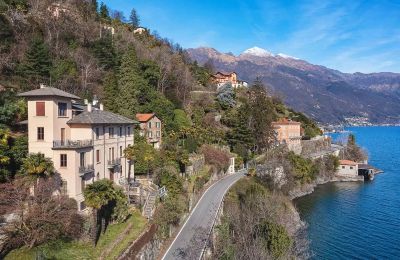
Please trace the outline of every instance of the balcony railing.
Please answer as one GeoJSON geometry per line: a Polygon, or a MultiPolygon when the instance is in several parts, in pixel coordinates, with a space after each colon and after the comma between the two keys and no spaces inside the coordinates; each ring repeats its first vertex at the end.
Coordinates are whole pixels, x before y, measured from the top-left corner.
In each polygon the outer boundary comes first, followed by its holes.
{"type": "Polygon", "coordinates": [[[81,176],[87,173],[94,172],[94,165],[90,164],[89,165],[81,166],[79,168],[79,173],[81,176]]]}
{"type": "Polygon", "coordinates": [[[79,148],[92,147],[93,145],[93,140],[57,140],[53,141],[53,149],[72,149],[79,148]]]}
{"type": "Polygon", "coordinates": [[[116,166],[121,164],[121,159],[119,158],[116,159],[108,160],[107,163],[108,168],[112,168],[116,166]]]}

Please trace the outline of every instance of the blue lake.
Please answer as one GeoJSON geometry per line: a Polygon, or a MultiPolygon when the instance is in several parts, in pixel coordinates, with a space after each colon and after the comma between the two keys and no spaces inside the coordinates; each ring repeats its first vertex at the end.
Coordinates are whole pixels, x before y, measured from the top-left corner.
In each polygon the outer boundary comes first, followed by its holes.
{"type": "Polygon", "coordinates": [[[400,127],[356,127],[345,129],[354,133],[358,144],[362,146],[369,154],[369,164],[381,169],[385,172],[376,176],[373,181],[362,183],[331,183],[318,186],[314,193],[295,200],[301,216],[308,224],[308,235],[311,242],[311,248],[314,255],[312,259],[400,259],[400,127]]]}

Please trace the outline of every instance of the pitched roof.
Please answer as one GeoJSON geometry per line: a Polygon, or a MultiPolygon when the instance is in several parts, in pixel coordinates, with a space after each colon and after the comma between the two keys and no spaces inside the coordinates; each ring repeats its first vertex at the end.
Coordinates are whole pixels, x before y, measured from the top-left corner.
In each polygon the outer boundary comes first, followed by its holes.
{"type": "Polygon", "coordinates": [[[18,94],[18,96],[23,97],[27,97],[46,96],[57,96],[69,98],[74,99],[81,99],[81,98],[77,96],[66,92],[56,88],[50,87],[41,87],[41,88],[18,94]]]}
{"type": "Polygon", "coordinates": [[[148,121],[156,115],[153,113],[145,113],[143,114],[136,114],[136,119],[140,122],[146,122],[148,121]]]}
{"type": "Polygon", "coordinates": [[[355,166],[359,165],[355,162],[350,160],[339,160],[340,165],[344,165],[355,166]]]}
{"type": "Polygon", "coordinates": [[[300,122],[288,120],[287,118],[282,118],[275,122],[272,122],[273,127],[274,126],[283,125],[301,125],[301,123],[300,122]]]}
{"type": "Polygon", "coordinates": [[[67,124],[138,124],[138,122],[134,120],[132,120],[128,118],[108,111],[99,110],[95,109],[97,110],[92,110],[91,112],[87,111],[84,112],[78,115],[77,115],[68,121],[67,124]]]}

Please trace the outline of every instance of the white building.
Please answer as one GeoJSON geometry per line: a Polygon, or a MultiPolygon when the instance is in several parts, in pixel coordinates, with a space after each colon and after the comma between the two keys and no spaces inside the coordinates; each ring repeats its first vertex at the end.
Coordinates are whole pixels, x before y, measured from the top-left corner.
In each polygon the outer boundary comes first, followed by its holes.
{"type": "Polygon", "coordinates": [[[343,177],[357,177],[358,175],[358,165],[356,162],[349,160],[339,160],[339,168],[337,172],[337,175],[343,177]]]}

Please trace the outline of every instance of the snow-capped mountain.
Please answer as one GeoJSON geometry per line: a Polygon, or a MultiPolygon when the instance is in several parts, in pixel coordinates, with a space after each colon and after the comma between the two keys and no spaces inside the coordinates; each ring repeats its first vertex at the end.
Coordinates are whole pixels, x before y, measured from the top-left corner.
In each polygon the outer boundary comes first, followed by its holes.
{"type": "Polygon", "coordinates": [[[241,54],[245,55],[246,54],[255,56],[264,57],[272,56],[274,55],[270,52],[266,50],[256,46],[251,48],[250,48],[246,50],[241,54]]]}
{"type": "Polygon", "coordinates": [[[286,54],[281,53],[277,53],[279,54],[275,55],[286,59],[293,59],[298,60],[300,59],[286,54]]]}
{"type": "Polygon", "coordinates": [[[344,122],[346,118],[368,115],[369,121],[373,123],[400,123],[400,73],[374,73],[368,74],[358,73],[350,74],[312,64],[304,60],[280,53],[275,55],[268,51],[258,47],[251,48],[237,56],[230,53],[222,53],[212,48],[203,47],[194,49],[187,49],[188,54],[191,58],[201,64],[211,60],[216,70],[227,71],[235,71],[240,79],[244,80],[251,84],[256,78],[260,78],[275,93],[284,98],[286,104],[292,107],[296,110],[304,112],[318,121],[326,123],[335,123],[344,122]]]}

